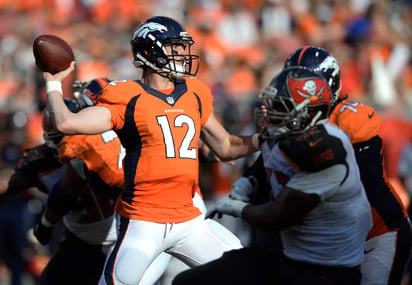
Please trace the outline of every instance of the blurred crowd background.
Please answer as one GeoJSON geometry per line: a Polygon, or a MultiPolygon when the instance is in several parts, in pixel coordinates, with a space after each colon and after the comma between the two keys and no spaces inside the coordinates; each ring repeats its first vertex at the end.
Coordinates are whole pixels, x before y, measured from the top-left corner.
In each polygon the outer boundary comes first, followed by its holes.
{"type": "MultiPolygon", "coordinates": [[[[412,0],[354,0],[350,1],[328,0],[94,0],[0,0],[0,182],[3,190],[9,175],[24,148],[31,147],[43,142],[41,116],[45,103],[45,93],[41,76],[35,65],[32,50],[32,41],[40,34],[55,34],[65,39],[74,49],[76,60],[76,72],[64,82],[65,96],[71,96],[71,83],[75,80],[87,81],[97,77],[107,77],[115,80],[136,78],[129,41],[131,33],[141,21],[154,15],[170,16],[181,22],[192,35],[196,43],[193,52],[201,55],[201,64],[198,77],[210,85],[215,95],[215,111],[230,132],[249,134],[254,132],[253,113],[257,95],[279,70],[289,53],[303,45],[316,45],[329,49],[337,59],[341,68],[342,94],[348,94],[350,98],[375,107],[383,121],[382,134],[388,175],[396,186],[408,208],[412,189],[408,189],[408,177],[399,177],[398,167],[403,151],[412,141],[412,0]]],[[[30,191],[12,201],[0,202],[0,265],[4,252],[2,230],[9,230],[2,225],[2,221],[10,219],[12,209],[24,212],[21,226],[31,244],[28,250],[24,241],[26,263],[24,269],[35,279],[47,257],[47,253],[38,248],[28,232],[41,209],[44,198],[30,191]]],[[[200,180],[206,200],[212,200],[228,192],[233,181],[239,177],[250,161],[247,157],[232,164],[217,164],[202,166],[200,180]]],[[[9,274],[5,266],[0,266],[0,284],[9,274]]]]}

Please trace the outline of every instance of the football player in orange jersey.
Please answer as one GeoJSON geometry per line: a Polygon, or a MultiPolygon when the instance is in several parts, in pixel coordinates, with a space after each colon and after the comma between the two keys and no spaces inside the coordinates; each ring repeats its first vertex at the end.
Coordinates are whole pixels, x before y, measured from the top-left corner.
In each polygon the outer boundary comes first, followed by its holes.
{"type": "MultiPolygon", "coordinates": [[[[76,283],[97,284],[102,270],[108,249],[116,239],[115,221],[113,217],[113,204],[120,192],[123,180],[122,160],[124,156],[124,152],[117,137],[113,131],[91,136],[81,135],[64,137],[53,127],[47,108],[43,113],[43,127],[46,144],[40,146],[31,151],[31,156],[21,162],[26,165],[24,170],[16,171],[9,183],[9,192],[15,192],[27,189],[34,183],[49,193],[49,199],[42,219],[35,228],[34,233],[37,239],[44,245],[49,243],[55,223],[63,218],[66,229],[64,241],[60,243],[40,277],[39,284],[72,284],[76,283]],[[35,181],[29,179],[31,171],[42,175],[35,181]],[[62,187],[54,187],[51,191],[52,184],[60,182],[64,173],[62,187]],[[66,266],[68,263],[77,265],[66,266]]],[[[79,109],[94,105],[101,90],[110,80],[103,78],[98,78],[87,82],[74,82],[73,87],[75,100],[64,99],[66,103],[72,112],[77,112],[79,109]]],[[[141,284],[153,284],[160,278],[170,260],[170,255],[164,253],[152,263],[142,279],[141,284]]],[[[205,214],[205,205],[198,190],[193,199],[195,205],[205,214]]]]}
{"type": "MultiPolygon", "coordinates": [[[[40,243],[45,245],[50,242],[55,224],[61,220],[65,230],[56,237],[62,238],[53,250],[51,258],[39,277],[38,284],[97,284],[106,258],[107,251],[116,239],[116,232],[113,205],[122,188],[123,182],[123,173],[122,168],[117,166],[113,158],[119,155],[121,148],[118,138],[104,142],[101,135],[89,136],[71,136],[65,138],[55,130],[51,123],[48,110],[44,109],[42,117],[42,125],[46,142],[30,149],[26,149],[14,172],[10,177],[6,194],[18,193],[34,186],[48,194],[47,205],[41,220],[34,228],[34,234],[40,243]]],[[[65,103],[73,113],[81,109],[78,101],[70,99],[65,99],[65,103]]],[[[56,230],[62,230],[59,226],[56,230]]]]}
{"type": "MultiPolygon", "coordinates": [[[[64,136],[56,131],[50,119],[50,114],[47,108],[43,112],[43,126],[47,146],[56,153],[54,161],[62,163],[61,167],[57,169],[50,169],[49,179],[44,184],[53,185],[48,193],[47,205],[41,220],[34,229],[34,234],[41,244],[48,244],[50,239],[53,227],[58,221],[62,221],[65,229],[62,240],[57,246],[39,279],[39,284],[97,284],[109,249],[114,243],[117,237],[113,206],[123,186],[123,176],[122,161],[124,152],[119,140],[114,132],[106,132],[102,134],[86,136],[87,135],[64,136]]],[[[94,105],[93,101],[93,95],[98,95],[100,89],[110,81],[104,79],[95,79],[85,85],[76,101],[79,109],[94,105]]],[[[42,171],[37,167],[40,161],[32,166],[34,171],[42,171]]]]}
{"type": "Polygon", "coordinates": [[[96,106],[86,108],[75,114],[70,112],[63,103],[61,83],[74,69],[74,61],[67,70],[56,74],[42,73],[46,83],[48,104],[58,130],[65,134],[97,134],[113,129],[117,134],[126,150],[124,165],[125,187],[114,208],[119,215],[120,224],[118,240],[108,257],[100,284],[138,284],[149,265],[158,255],[165,251],[178,258],[190,266],[195,266],[220,257],[225,251],[241,247],[240,243],[236,246],[230,241],[239,240],[235,236],[219,237],[223,227],[215,221],[203,218],[198,208],[193,205],[192,198],[198,186],[198,145],[200,137],[221,161],[231,161],[259,150],[259,135],[239,136],[229,134],[213,114],[213,98],[210,88],[196,77],[199,57],[191,54],[190,50],[194,42],[190,34],[174,19],[162,16],[156,16],[143,21],[132,34],[131,43],[135,66],[143,70],[141,80],[114,81],[105,87],[96,106]]]}

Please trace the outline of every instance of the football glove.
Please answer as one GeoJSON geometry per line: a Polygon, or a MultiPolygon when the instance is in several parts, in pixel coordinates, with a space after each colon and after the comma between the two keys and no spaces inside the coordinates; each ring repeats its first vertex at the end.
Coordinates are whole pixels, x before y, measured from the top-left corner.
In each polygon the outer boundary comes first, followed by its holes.
{"type": "Polygon", "coordinates": [[[257,183],[256,180],[257,179],[252,176],[248,177],[250,178],[242,177],[240,178],[234,182],[231,188],[230,198],[237,200],[240,200],[246,202],[251,202],[252,198],[254,194],[254,187],[257,183]]]}
{"type": "Polygon", "coordinates": [[[241,214],[244,208],[244,207],[248,205],[249,204],[245,202],[240,200],[236,200],[229,197],[225,197],[217,202],[207,213],[206,215],[206,219],[208,218],[212,219],[217,214],[219,218],[224,214],[230,215],[236,217],[241,217],[241,214]]]}

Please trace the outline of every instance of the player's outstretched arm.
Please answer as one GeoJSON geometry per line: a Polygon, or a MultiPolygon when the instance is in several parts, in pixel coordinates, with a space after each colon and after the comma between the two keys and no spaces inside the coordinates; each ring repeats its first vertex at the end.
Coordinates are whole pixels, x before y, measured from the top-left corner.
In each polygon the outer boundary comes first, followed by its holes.
{"type": "Polygon", "coordinates": [[[202,129],[201,138],[221,161],[231,161],[245,156],[259,150],[258,133],[251,136],[238,136],[230,134],[227,131],[221,124],[213,114],[211,114],[206,124],[202,129]]]}

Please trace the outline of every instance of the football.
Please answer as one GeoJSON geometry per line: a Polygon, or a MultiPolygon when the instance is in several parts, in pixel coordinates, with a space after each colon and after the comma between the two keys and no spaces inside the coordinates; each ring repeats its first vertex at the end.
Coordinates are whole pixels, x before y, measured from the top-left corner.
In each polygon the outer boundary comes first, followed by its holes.
{"type": "Polygon", "coordinates": [[[57,73],[66,69],[69,67],[71,62],[74,61],[74,54],[72,49],[66,41],[59,37],[54,35],[48,34],[44,34],[36,37],[33,43],[33,52],[35,59],[35,63],[40,70],[45,72],[49,72],[53,74],[57,73]]]}

